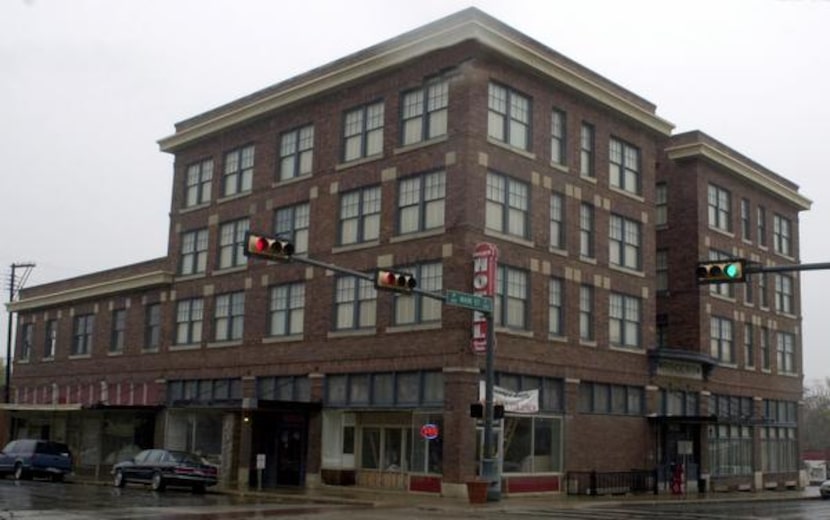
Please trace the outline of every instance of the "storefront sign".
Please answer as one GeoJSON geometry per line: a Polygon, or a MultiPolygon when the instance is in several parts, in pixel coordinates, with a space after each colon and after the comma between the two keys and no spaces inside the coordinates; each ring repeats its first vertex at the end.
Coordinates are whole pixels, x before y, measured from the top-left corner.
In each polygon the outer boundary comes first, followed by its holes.
{"type": "Polygon", "coordinates": [[[657,365],[657,375],[672,377],[679,377],[699,380],[703,380],[703,372],[700,364],[674,360],[660,359],[657,365]]]}
{"type": "Polygon", "coordinates": [[[430,423],[422,425],[420,429],[420,433],[422,437],[428,440],[432,440],[436,439],[439,435],[439,427],[435,424],[430,423]]]}
{"type": "MultiPolygon", "coordinates": [[[[496,288],[497,257],[498,253],[497,247],[491,243],[478,243],[475,248],[473,258],[473,295],[492,298],[495,294],[496,288]]],[[[474,310],[472,329],[472,339],[471,346],[474,353],[485,354],[487,345],[487,320],[485,314],[474,310]]]]}
{"type": "MultiPolygon", "coordinates": [[[[505,412],[512,413],[539,413],[539,390],[535,389],[518,392],[512,391],[495,385],[493,389],[494,400],[494,404],[500,404],[504,406],[505,412]]],[[[480,387],[479,396],[482,403],[485,398],[485,382],[480,380],[480,387]]]]}

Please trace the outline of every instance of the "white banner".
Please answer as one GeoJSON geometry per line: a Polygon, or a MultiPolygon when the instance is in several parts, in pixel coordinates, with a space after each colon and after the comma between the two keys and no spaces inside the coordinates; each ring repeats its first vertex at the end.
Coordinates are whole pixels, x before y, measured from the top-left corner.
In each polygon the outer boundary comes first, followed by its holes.
{"type": "MultiPolygon", "coordinates": [[[[539,390],[537,389],[516,392],[494,385],[493,392],[494,400],[494,404],[500,404],[504,406],[505,412],[516,413],[539,413],[539,390]]],[[[479,397],[482,404],[485,400],[486,389],[484,381],[480,381],[479,397]]]]}

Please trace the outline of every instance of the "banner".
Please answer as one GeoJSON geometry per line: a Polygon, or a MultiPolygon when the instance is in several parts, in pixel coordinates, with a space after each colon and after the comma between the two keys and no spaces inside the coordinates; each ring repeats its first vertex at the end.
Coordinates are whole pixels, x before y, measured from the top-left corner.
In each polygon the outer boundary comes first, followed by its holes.
{"type": "MultiPolygon", "coordinates": [[[[539,390],[537,389],[515,392],[495,385],[493,389],[494,403],[503,405],[506,413],[539,413],[539,390]]],[[[479,396],[481,402],[485,402],[485,396],[486,390],[484,381],[480,381],[479,396]]]]}

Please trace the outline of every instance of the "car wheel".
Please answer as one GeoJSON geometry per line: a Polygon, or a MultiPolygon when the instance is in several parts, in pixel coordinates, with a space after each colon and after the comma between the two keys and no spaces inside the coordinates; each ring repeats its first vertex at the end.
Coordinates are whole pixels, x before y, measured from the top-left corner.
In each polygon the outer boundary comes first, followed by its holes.
{"type": "Polygon", "coordinates": [[[160,472],[157,472],[153,474],[151,482],[151,489],[154,491],[163,491],[165,487],[165,483],[160,472]]]}
{"type": "Polygon", "coordinates": [[[14,471],[13,475],[15,480],[22,480],[26,477],[22,464],[18,463],[14,466],[14,471]]]}
{"type": "Polygon", "coordinates": [[[206,488],[204,484],[194,484],[192,488],[192,492],[196,494],[203,494],[206,492],[206,488]]]}
{"type": "Polygon", "coordinates": [[[122,470],[117,470],[114,476],[113,483],[114,486],[120,488],[125,486],[126,482],[122,470]]]}

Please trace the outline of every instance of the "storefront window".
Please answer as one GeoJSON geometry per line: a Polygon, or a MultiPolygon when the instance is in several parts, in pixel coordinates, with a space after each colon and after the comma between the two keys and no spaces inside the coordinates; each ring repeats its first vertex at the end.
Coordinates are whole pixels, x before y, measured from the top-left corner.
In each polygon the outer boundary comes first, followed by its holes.
{"type": "Polygon", "coordinates": [[[414,414],[411,432],[412,446],[411,471],[415,473],[425,473],[442,474],[443,444],[443,423],[441,414],[414,414]],[[423,436],[421,430],[426,425],[435,426],[437,437],[430,439],[423,436]]]}
{"type": "Polygon", "coordinates": [[[381,432],[381,428],[371,428],[367,427],[362,429],[361,460],[361,467],[367,469],[380,469],[381,432]]]}
{"type": "Polygon", "coordinates": [[[562,443],[561,426],[561,418],[507,416],[504,422],[504,454],[503,473],[533,473],[556,472],[561,471],[561,447],[562,443]]]}

